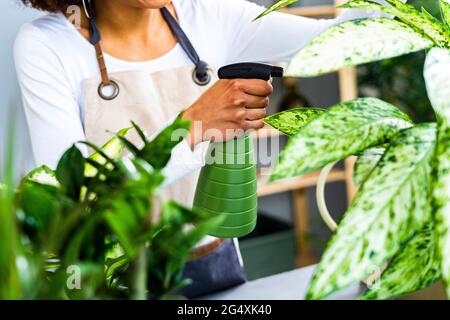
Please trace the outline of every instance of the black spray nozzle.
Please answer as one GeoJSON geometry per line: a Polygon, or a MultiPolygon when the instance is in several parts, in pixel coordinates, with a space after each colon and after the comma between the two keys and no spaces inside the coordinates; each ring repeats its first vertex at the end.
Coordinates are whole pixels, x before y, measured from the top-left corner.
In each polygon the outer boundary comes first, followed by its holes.
{"type": "Polygon", "coordinates": [[[283,77],[283,68],[267,64],[257,63],[237,63],[220,68],[218,72],[219,79],[234,79],[238,78],[243,79],[255,79],[268,80],[272,77],[283,77]]]}

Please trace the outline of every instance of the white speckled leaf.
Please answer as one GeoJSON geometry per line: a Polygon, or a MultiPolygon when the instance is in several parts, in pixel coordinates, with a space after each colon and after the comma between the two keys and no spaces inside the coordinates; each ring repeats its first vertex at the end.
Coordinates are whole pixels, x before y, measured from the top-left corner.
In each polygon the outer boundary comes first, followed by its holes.
{"type": "Polygon", "coordinates": [[[287,135],[291,136],[295,134],[305,125],[310,121],[325,111],[324,109],[306,108],[296,108],[281,112],[280,112],[265,118],[264,122],[283,133],[287,135]]]}
{"type": "Polygon", "coordinates": [[[405,4],[398,0],[385,0],[392,6],[383,6],[372,1],[362,0],[353,0],[342,6],[345,8],[357,8],[369,10],[375,10],[396,16],[399,19],[413,28],[419,33],[433,41],[436,46],[446,48],[450,47],[450,32],[438,19],[427,14],[425,14],[417,10],[411,5],[405,4]]]}
{"type": "Polygon", "coordinates": [[[312,120],[300,129],[298,133],[289,139],[286,147],[281,153],[276,166],[271,177],[272,180],[287,178],[310,172],[321,168],[327,164],[361,152],[366,149],[384,143],[392,138],[400,130],[411,126],[409,118],[397,108],[376,98],[363,98],[339,104],[329,109],[312,120]]]}
{"type": "Polygon", "coordinates": [[[291,4],[300,1],[298,0],[280,0],[278,1],[268,8],[257,17],[254,20],[254,21],[263,17],[273,12],[281,9],[291,4]]]}
{"type": "Polygon", "coordinates": [[[429,200],[431,196],[432,162],[434,154],[436,131],[434,124],[421,124],[409,129],[401,131],[392,141],[381,160],[365,182],[339,225],[337,231],[331,239],[318,267],[308,290],[307,299],[321,299],[332,293],[364,279],[391,259],[405,243],[431,219],[431,209],[429,200]]]}
{"type": "MultiPolygon", "coordinates": [[[[102,146],[102,151],[109,157],[113,159],[117,159],[121,157],[125,147],[118,137],[124,137],[128,133],[131,128],[124,128],[117,132],[115,136],[102,146]]],[[[90,164],[86,162],[85,176],[89,177],[93,177],[97,173],[97,169],[90,164]]],[[[89,158],[97,162],[97,163],[104,164],[106,161],[101,154],[97,153],[93,153],[89,158]]]]}
{"type": "Polygon", "coordinates": [[[433,197],[435,213],[437,234],[439,235],[438,250],[443,277],[447,288],[447,294],[450,298],[450,50],[434,48],[427,56],[424,73],[427,87],[428,95],[439,120],[436,155],[437,161],[437,171],[433,197]]]}
{"type": "Polygon", "coordinates": [[[443,20],[446,24],[449,29],[450,29],[450,0],[440,0],[441,13],[443,20]]]}
{"type": "Polygon", "coordinates": [[[378,299],[379,300],[392,298],[408,294],[427,287],[439,280],[441,276],[440,265],[436,255],[436,241],[434,224],[429,222],[424,228],[415,235],[408,242],[391,261],[388,268],[384,271],[379,281],[361,297],[361,299],[370,300],[378,299]]]}
{"type": "Polygon", "coordinates": [[[385,148],[375,147],[377,148],[372,148],[365,151],[360,155],[359,155],[354,168],[353,175],[353,179],[356,186],[361,186],[366,179],[367,179],[381,158],[385,151],[385,148]]]}
{"type": "Polygon", "coordinates": [[[55,171],[51,169],[47,166],[43,165],[29,172],[24,178],[24,180],[26,180],[48,185],[55,186],[59,186],[59,183],[56,177],[55,171]]]}
{"type": "Polygon", "coordinates": [[[310,42],[307,46],[297,53],[289,65],[286,71],[286,75],[293,76],[311,77],[335,71],[343,67],[352,66],[402,55],[431,47],[433,44],[430,40],[424,37],[402,22],[385,18],[378,19],[361,19],[345,22],[339,25],[332,27],[310,42]]]}
{"type": "MultiPolygon", "coordinates": [[[[24,179],[27,180],[43,184],[46,184],[54,186],[60,185],[56,177],[55,171],[45,165],[43,165],[29,172],[24,179]]],[[[112,137],[102,148],[105,154],[114,159],[118,159],[121,155],[123,151],[124,147],[120,141],[117,137],[112,137]]],[[[87,163],[85,170],[85,175],[89,177],[90,176],[95,176],[96,170],[94,167],[87,163]]],[[[90,156],[90,158],[100,163],[104,163],[105,159],[98,153],[95,153],[90,156]]],[[[126,128],[119,131],[117,135],[121,136],[125,136],[130,129],[131,128],[126,128]]]]}

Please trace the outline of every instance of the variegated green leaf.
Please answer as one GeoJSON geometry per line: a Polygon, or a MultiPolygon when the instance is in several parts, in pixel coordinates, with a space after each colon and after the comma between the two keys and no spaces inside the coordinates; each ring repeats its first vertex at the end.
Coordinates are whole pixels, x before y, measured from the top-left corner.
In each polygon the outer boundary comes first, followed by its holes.
{"type": "MultiPolygon", "coordinates": [[[[56,177],[55,171],[45,165],[43,165],[29,172],[23,179],[26,180],[49,185],[56,186],[60,185],[56,177]]],[[[114,159],[119,158],[122,153],[124,148],[120,141],[115,137],[111,138],[102,148],[106,155],[114,159]]],[[[96,169],[92,166],[86,162],[85,175],[88,177],[96,175],[96,169]]],[[[94,153],[89,157],[93,160],[101,164],[105,163],[105,159],[98,153],[94,153]]],[[[126,128],[119,131],[117,135],[121,136],[125,136],[130,129],[131,128],[126,128]]]]}
{"type": "Polygon", "coordinates": [[[444,280],[446,284],[448,297],[450,297],[450,51],[436,48],[429,53],[426,60],[425,69],[425,76],[428,94],[438,119],[438,138],[436,153],[437,172],[434,190],[434,205],[437,235],[439,236],[438,247],[439,258],[441,262],[441,268],[444,280]]]}
{"type": "Polygon", "coordinates": [[[56,180],[56,175],[55,171],[51,169],[47,166],[43,165],[31,171],[24,177],[24,181],[31,181],[43,184],[54,186],[59,186],[59,183],[57,179],[56,180]]]}
{"type": "Polygon", "coordinates": [[[361,298],[366,300],[371,299],[388,299],[411,293],[427,287],[439,280],[441,276],[440,265],[436,255],[436,241],[434,223],[427,223],[424,228],[413,237],[399,252],[391,261],[388,268],[384,271],[381,277],[361,298]]]}
{"type": "Polygon", "coordinates": [[[329,109],[312,120],[300,129],[296,135],[290,138],[286,147],[281,153],[271,178],[273,180],[295,176],[316,170],[332,162],[343,159],[351,155],[357,154],[368,148],[379,145],[391,139],[400,130],[411,126],[409,118],[397,108],[383,101],[373,98],[363,98],[339,104],[329,109]]]}
{"type": "Polygon", "coordinates": [[[291,76],[295,76],[310,77],[332,72],[344,67],[352,66],[393,57],[399,56],[431,47],[433,44],[429,39],[421,35],[404,23],[395,20],[384,18],[378,19],[361,19],[345,22],[336,26],[332,27],[310,42],[307,46],[297,53],[289,65],[286,71],[286,75],[291,76]]]}
{"type": "Polygon", "coordinates": [[[441,13],[443,21],[446,23],[448,29],[450,30],[450,0],[440,0],[441,13]]]}
{"type": "Polygon", "coordinates": [[[450,48],[450,32],[438,19],[430,15],[424,14],[417,10],[411,5],[405,4],[398,0],[385,0],[392,6],[384,6],[369,0],[352,0],[341,7],[348,8],[356,8],[370,10],[375,10],[396,16],[399,19],[413,28],[419,33],[427,37],[433,41],[436,46],[446,48],[450,48]]]}
{"type": "Polygon", "coordinates": [[[325,111],[324,109],[304,108],[296,108],[281,112],[280,112],[265,118],[264,122],[283,133],[290,136],[296,134],[299,130],[302,127],[317,116],[325,111]]]}
{"type": "Polygon", "coordinates": [[[254,21],[259,19],[273,12],[281,9],[293,3],[300,1],[301,0],[280,0],[278,1],[268,8],[253,20],[254,21]]]}
{"type": "MultiPolygon", "coordinates": [[[[123,150],[124,152],[124,147],[117,137],[112,137],[106,144],[101,147],[102,151],[108,156],[113,159],[117,159],[121,157],[123,150]]],[[[100,163],[105,161],[101,155],[97,153],[90,155],[90,158],[100,163]]],[[[131,128],[130,126],[130,128],[126,128],[119,130],[116,134],[116,136],[124,137],[128,133],[131,128]]]]}
{"type": "Polygon", "coordinates": [[[332,293],[364,279],[381,267],[392,258],[405,243],[431,219],[431,213],[430,198],[432,190],[431,184],[436,132],[435,124],[421,124],[409,129],[401,131],[390,144],[384,155],[363,185],[338,227],[337,231],[331,239],[318,267],[308,290],[307,299],[321,299],[332,293]]]}
{"type": "Polygon", "coordinates": [[[385,148],[376,147],[367,150],[362,153],[358,158],[355,165],[353,172],[353,179],[356,186],[361,186],[363,183],[369,176],[381,158],[385,151],[385,148]]]}
{"type": "MultiPolygon", "coordinates": [[[[124,128],[117,132],[115,136],[109,140],[106,144],[103,145],[102,150],[107,156],[113,159],[118,159],[122,154],[125,148],[123,144],[118,137],[124,137],[128,133],[131,128],[124,128]]],[[[96,175],[97,169],[90,164],[86,162],[85,177],[91,177],[96,175]]],[[[93,153],[89,158],[101,164],[106,164],[106,159],[102,155],[98,153],[93,153]]]]}

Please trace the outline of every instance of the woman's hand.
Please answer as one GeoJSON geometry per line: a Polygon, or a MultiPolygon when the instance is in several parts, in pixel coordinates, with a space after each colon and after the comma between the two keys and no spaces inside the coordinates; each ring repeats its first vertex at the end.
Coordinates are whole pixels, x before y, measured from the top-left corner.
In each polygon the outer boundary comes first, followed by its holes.
{"type": "Polygon", "coordinates": [[[273,87],[269,81],[253,79],[234,79],[232,80],[219,80],[209,89],[189,108],[183,113],[183,118],[192,121],[191,130],[187,140],[190,144],[192,148],[199,143],[203,141],[227,141],[241,134],[245,131],[262,128],[265,124],[260,120],[266,116],[266,109],[269,103],[269,97],[273,91],[273,87]]]}

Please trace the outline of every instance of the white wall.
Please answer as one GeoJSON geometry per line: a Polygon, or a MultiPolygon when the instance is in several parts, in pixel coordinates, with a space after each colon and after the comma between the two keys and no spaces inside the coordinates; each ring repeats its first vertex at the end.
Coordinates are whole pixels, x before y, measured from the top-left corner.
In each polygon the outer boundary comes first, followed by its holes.
{"type": "Polygon", "coordinates": [[[0,3],[0,11],[3,17],[0,21],[0,177],[3,166],[4,150],[8,120],[8,111],[9,107],[14,107],[17,115],[16,118],[16,169],[22,173],[27,171],[32,165],[31,151],[30,147],[29,138],[20,102],[20,98],[15,76],[14,66],[12,56],[12,49],[16,33],[22,24],[33,19],[41,13],[31,9],[25,8],[20,4],[18,0],[2,0],[0,3]]]}

